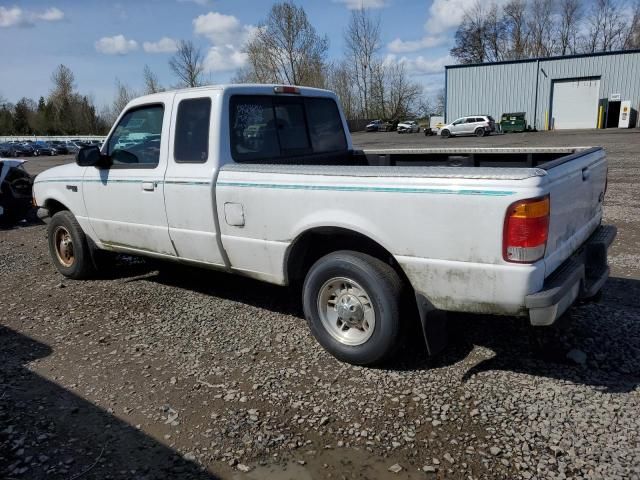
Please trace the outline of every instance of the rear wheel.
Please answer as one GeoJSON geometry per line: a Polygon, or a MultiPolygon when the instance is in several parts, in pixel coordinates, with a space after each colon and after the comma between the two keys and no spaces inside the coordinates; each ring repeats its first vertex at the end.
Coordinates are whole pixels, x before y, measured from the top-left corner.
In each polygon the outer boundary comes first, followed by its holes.
{"type": "Polygon", "coordinates": [[[477,128],[475,131],[475,135],[478,137],[483,137],[485,134],[485,130],[482,128],[477,128]]]}
{"type": "Polygon", "coordinates": [[[450,131],[446,129],[444,130],[442,130],[441,135],[442,138],[446,138],[445,139],[450,137],[450,131]]]}
{"type": "Polygon", "coordinates": [[[48,226],[48,242],[50,254],[54,264],[59,272],[65,276],[74,279],[83,279],[95,274],[95,269],[91,258],[91,254],[86,237],[75,217],[68,211],[60,211],[53,216],[48,226]]]}
{"type": "Polygon", "coordinates": [[[305,315],[313,335],[324,348],[338,359],[352,364],[363,365],[379,364],[390,357],[396,351],[400,338],[400,298],[402,283],[396,272],[389,265],[374,257],[354,251],[338,251],[321,258],[312,267],[306,277],[303,288],[303,303],[305,315]]]}

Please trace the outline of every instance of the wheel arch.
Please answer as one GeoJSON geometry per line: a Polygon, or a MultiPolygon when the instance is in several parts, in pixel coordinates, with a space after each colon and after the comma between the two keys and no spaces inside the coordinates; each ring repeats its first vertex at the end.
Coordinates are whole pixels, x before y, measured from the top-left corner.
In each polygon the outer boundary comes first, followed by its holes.
{"type": "Polygon", "coordinates": [[[291,243],[285,254],[285,263],[284,267],[285,283],[290,285],[301,284],[312,265],[323,256],[339,250],[351,250],[367,254],[379,259],[388,264],[397,272],[406,287],[413,291],[409,279],[391,252],[377,241],[368,236],[356,231],[344,227],[330,226],[317,226],[308,229],[298,235],[291,243]]]}
{"type": "Polygon", "coordinates": [[[42,206],[48,210],[50,217],[61,211],[71,211],[65,204],[60,201],[53,198],[49,198],[45,200],[42,206]]]}

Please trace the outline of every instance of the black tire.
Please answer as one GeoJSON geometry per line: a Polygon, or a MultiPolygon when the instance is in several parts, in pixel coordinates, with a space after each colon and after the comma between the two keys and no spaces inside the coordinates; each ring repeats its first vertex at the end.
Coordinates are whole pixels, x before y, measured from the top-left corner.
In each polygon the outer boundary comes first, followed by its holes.
{"type": "MultiPolygon", "coordinates": [[[[356,365],[377,365],[393,356],[400,342],[400,302],[402,287],[402,281],[392,267],[372,256],[357,252],[345,250],[332,253],[320,258],[309,270],[303,285],[303,303],[304,313],[312,333],[316,339],[327,351],[340,360],[356,365]],[[323,322],[319,305],[324,287],[337,277],[350,279],[363,288],[372,307],[375,317],[373,331],[363,344],[349,345],[335,338],[323,322]]],[[[340,298],[335,298],[336,310],[340,298]]]]}
{"type": "Polygon", "coordinates": [[[95,275],[95,268],[92,260],[91,253],[87,239],[82,229],[78,223],[74,215],[68,211],[60,211],[53,216],[48,226],[48,245],[52,261],[59,272],[66,277],[74,279],[85,279],[95,275]],[[65,231],[71,241],[71,260],[66,254],[58,253],[58,248],[63,249],[58,244],[65,241],[60,238],[60,235],[64,236],[65,231]]]}
{"type": "Polygon", "coordinates": [[[476,138],[477,137],[483,137],[485,134],[485,130],[481,128],[477,128],[475,131],[476,138]]]}
{"type": "Polygon", "coordinates": [[[449,130],[445,129],[441,131],[441,137],[445,139],[449,138],[450,136],[451,135],[449,130]]]}

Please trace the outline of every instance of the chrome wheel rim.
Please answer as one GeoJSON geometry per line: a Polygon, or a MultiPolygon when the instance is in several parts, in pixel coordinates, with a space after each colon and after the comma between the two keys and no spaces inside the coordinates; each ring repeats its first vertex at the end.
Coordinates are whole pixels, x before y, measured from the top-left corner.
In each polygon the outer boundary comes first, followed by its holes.
{"type": "Polygon", "coordinates": [[[54,232],[54,238],[56,254],[59,262],[66,267],[72,266],[75,260],[72,237],[67,229],[59,225],[54,232]]]}
{"type": "Polygon", "coordinates": [[[318,312],[323,326],[328,333],[336,340],[344,345],[355,346],[363,344],[369,340],[375,329],[376,317],[374,308],[369,295],[363,287],[353,280],[345,277],[334,277],[325,282],[319,291],[317,303],[318,312]]]}

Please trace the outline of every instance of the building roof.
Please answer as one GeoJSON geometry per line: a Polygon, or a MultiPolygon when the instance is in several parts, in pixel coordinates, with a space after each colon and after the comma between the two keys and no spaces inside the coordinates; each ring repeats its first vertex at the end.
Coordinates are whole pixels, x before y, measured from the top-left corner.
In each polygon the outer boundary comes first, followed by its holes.
{"type": "Polygon", "coordinates": [[[471,67],[486,66],[511,64],[536,62],[541,61],[552,61],[588,57],[593,57],[632,54],[640,54],[640,49],[634,49],[630,50],[623,50],[604,52],[600,52],[548,57],[540,57],[515,60],[510,60],[494,62],[477,63],[469,64],[457,64],[445,66],[445,69],[450,69],[471,67]]]}

